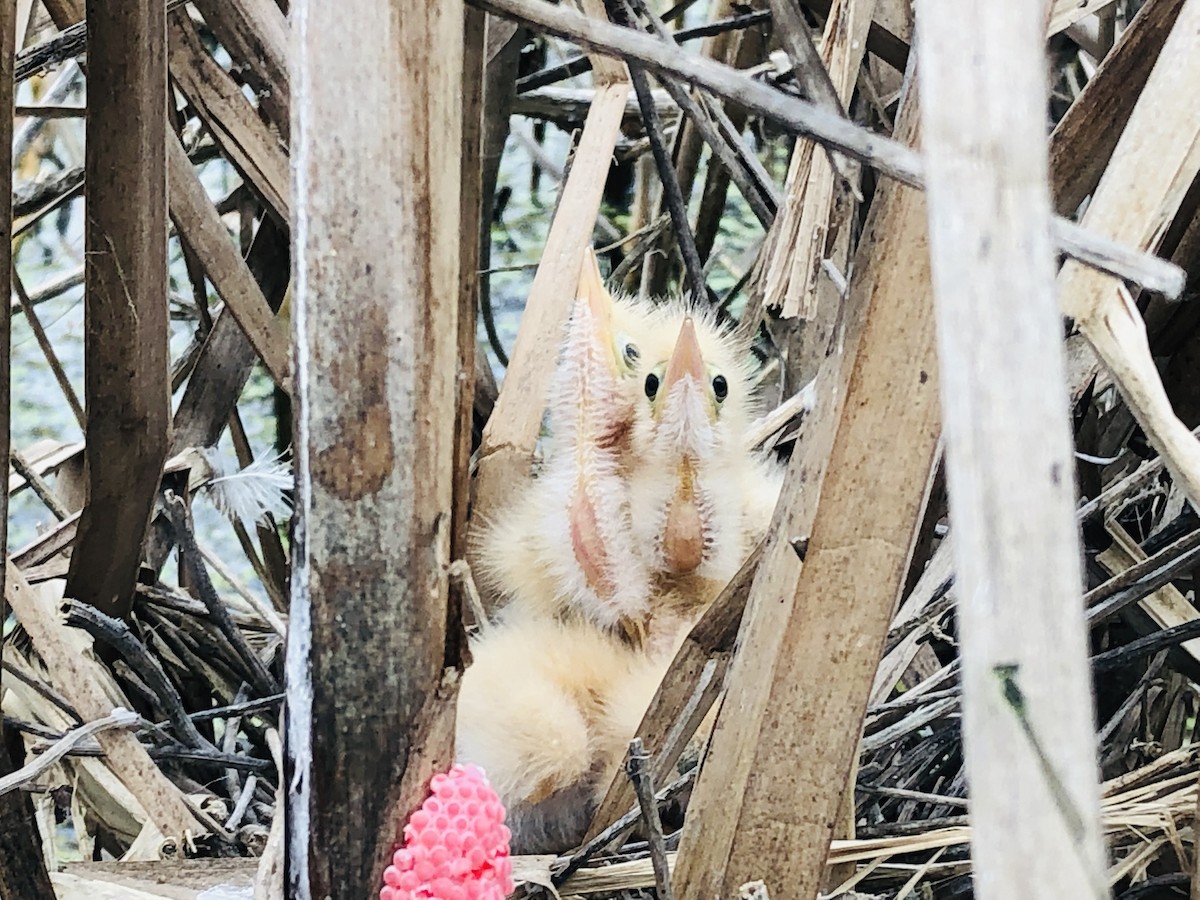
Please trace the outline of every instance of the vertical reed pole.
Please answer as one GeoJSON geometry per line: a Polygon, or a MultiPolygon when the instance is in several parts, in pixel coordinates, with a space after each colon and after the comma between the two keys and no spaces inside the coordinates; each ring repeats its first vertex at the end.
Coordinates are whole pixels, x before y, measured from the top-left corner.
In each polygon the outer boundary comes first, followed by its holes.
{"type": "Polygon", "coordinates": [[[985,900],[1038,896],[1097,898],[1108,896],[1099,826],[1098,772],[1081,590],[1080,546],[1073,510],[1073,465],[1060,315],[1056,301],[1045,115],[1047,92],[1044,0],[923,0],[918,21],[931,251],[957,583],[964,694],[964,740],[971,804],[976,895],[985,900]]]}
{"type": "MultiPolygon", "coordinates": [[[[939,442],[937,373],[924,196],[894,181],[880,185],[865,227],[843,313],[842,336],[834,340],[818,375],[818,401],[790,467],[768,545],[753,584],[715,729],[691,798],[674,877],[676,891],[683,897],[735,897],[744,883],[762,879],[773,896],[816,897],[836,824],[845,818],[847,788],[857,752],[867,700],[925,505],[927,477],[939,442]]],[[[901,102],[896,138],[913,143],[916,93],[911,86],[901,102]]]]}
{"type": "MultiPolygon", "coordinates": [[[[31,797],[23,791],[14,791],[0,797],[0,900],[53,900],[55,893],[45,868],[40,838],[35,822],[31,797]]],[[[0,196],[7,198],[0,207],[0,279],[6,297],[11,295],[12,237],[12,160],[15,35],[18,12],[16,3],[0,3],[0,196]]],[[[10,361],[11,315],[9,303],[3,303],[0,312],[0,456],[7,463],[10,453],[11,370],[10,361]]],[[[8,734],[0,719],[0,777],[14,771],[19,762],[14,751],[20,752],[22,742],[18,732],[8,734]]],[[[7,555],[8,491],[0,495],[0,559],[7,555]]],[[[0,629],[7,617],[5,567],[0,567],[0,629]]],[[[3,675],[0,671],[0,697],[3,693],[3,675]]],[[[3,644],[0,640],[0,659],[3,655],[3,644]]]]}
{"type": "Polygon", "coordinates": [[[85,374],[87,498],[81,514],[64,593],[89,603],[110,615],[128,615],[145,539],[167,449],[170,424],[167,282],[167,198],[165,153],[167,82],[165,6],[152,3],[111,4],[105,0],[87,0],[89,86],[85,154],[85,374]]]}
{"type": "Polygon", "coordinates": [[[423,799],[430,774],[451,762],[455,670],[446,668],[447,576],[451,541],[459,281],[463,8],[459,2],[409,3],[398,0],[295,0],[292,6],[292,135],[297,507],[287,671],[287,889],[289,898],[377,898],[382,874],[403,819],[423,799]]]}

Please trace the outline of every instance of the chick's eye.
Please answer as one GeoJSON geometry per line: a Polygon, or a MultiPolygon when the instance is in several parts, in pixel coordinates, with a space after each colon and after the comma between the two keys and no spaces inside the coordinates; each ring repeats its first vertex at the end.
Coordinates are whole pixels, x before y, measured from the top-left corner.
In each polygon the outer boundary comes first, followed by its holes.
{"type": "Polygon", "coordinates": [[[659,388],[659,379],[655,374],[651,373],[646,377],[645,384],[645,393],[648,398],[652,400],[655,398],[659,388]]]}
{"type": "Polygon", "coordinates": [[[717,402],[722,402],[728,396],[728,384],[726,379],[723,375],[719,375],[713,378],[712,385],[717,402]]]}
{"type": "Polygon", "coordinates": [[[626,343],[622,351],[624,360],[627,365],[632,365],[638,361],[640,357],[640,352],[634,344],[630,343],[626,343]]]}

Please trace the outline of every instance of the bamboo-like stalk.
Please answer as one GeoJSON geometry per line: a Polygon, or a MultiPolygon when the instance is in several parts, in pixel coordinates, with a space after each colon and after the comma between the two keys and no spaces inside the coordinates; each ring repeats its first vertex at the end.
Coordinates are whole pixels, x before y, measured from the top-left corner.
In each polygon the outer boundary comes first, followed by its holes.
{"type": "Polygon", "coordinates": [[[846,783],[858,744],[860,724],[879,651],[907,568],[910,546],[923,508],[925,479],[937,445],[936,371],[922,195],[893,184],[877,204],[860,251],[859,279],[852,285],[844,316],[844,359],[839,361],[834,338],[819,385],[808,444],[793,458],[763,564],[756,578],[713,739],[692,797],[675,878],[680,896],[729,896],[748,880],[763,879],[772,892],[809,896],[817,892],[834,824],[843,814],[846,783]],[[874,574],[869,583],[855,577],[864,567],[874,574]],[[804,542],[803,563],[797,558],[796,541],[804,542]]]}
{"type": "Polygon", "coordinates": [[[1053,282],[1048,153],[1042,126],[1047,93],[1041,28],[1044,5],[1038,0],[1005,4],[933,0],[920,8],[920,64],[926,88],[924,145],[929,163],[929,215],[951,512],[954,518],[964,703],[963,736],[970,784],[977,894],[984,898],[1015,898],[1037,893],[1097,899],[1108,896],[1099,826],[1098,779],[1084,621],[1081,613],[1078,533],[1073,518],[1073,480],[1064,358],[1053,282]]]}
{"type": "Polygon", "coordinates": [[[458,2],[399,7],[387,0],[357,0],[332,6],[319,0],[300,0],[292,6],[292,144],[296,283],[292,315],[295,332],[298,538],[294,553],[287,658],[287,889],[290,897],[367,897],[376,894],[402,823],[424,798],[431,775],[451,763],[456,680],[446,667],[447,611],[453,500],[460,264],[460,204],[464,17],[458,2]]]}
{"type": "Polygon", "coordinates": [[[166,54],[163,10],[137,6],[111,16],[101,3],[89,23],[89,73],[108,88],[92,94],[87,123],[86,168],[89,188],[85,235],[85,386],[88,438],[85,454],[88,473],[88,500],[82,512],[66,592],[114,615],[128,615],[157,483],[167,452],[170,421],[166,249],[166,54]]]}

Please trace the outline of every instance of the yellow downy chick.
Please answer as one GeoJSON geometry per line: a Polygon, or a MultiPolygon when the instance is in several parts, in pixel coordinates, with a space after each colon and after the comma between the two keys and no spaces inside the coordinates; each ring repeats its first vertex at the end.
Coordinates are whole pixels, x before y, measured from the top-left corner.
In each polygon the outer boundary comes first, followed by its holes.
{"type": "Polygon", "coordinates": [[[559,621],[531,616],[505,621],[471,642],[473,661],[463,676],[457,709],[457,760],[481,766],[506,806],[514,853],[556,853],[579,843],[597,805],[618,767],[670,660],[670,655],[642,653],[585,621],[559,621]]]}
{"type": "Polygon", "coordinates": [[[630,335],[643,331],[646,311],[634,303],[615,301],[604,289],[594,255],[588,252],[549,402],[551,438],[545,464],[539,476],[489,524],[480,537],[481,581],[506,600],[505,616],[515,608],[550,615],[576,612],[605,627],[647,613],[651,578],[631,544],[624,471],[640,373],[640,350],[630,335]]]}

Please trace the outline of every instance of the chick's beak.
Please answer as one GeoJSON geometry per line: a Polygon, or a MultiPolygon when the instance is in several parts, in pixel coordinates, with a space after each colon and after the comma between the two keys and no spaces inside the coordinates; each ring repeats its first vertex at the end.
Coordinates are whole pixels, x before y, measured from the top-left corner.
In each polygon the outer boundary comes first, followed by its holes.
{"type": "Polygon", "coordinates": [[[697,390],[701,390],[705,376],[705,368],[702,354],[693,320],[689,317],[684,320],[656,396],[659,401],[656,405],[659,418],[670,401],[675,386],[687,379],[692,379],[697,390]]]}
{"type": "Polygon", "coordinates": [[[613,328],[613,299],[605,288],[594,251],[590,246],[584,250],[577,292],[577,306],[587,306],[590,342],[597,355],[607,363],[615,377],[619,374],[619,360],[613,328]]]}

